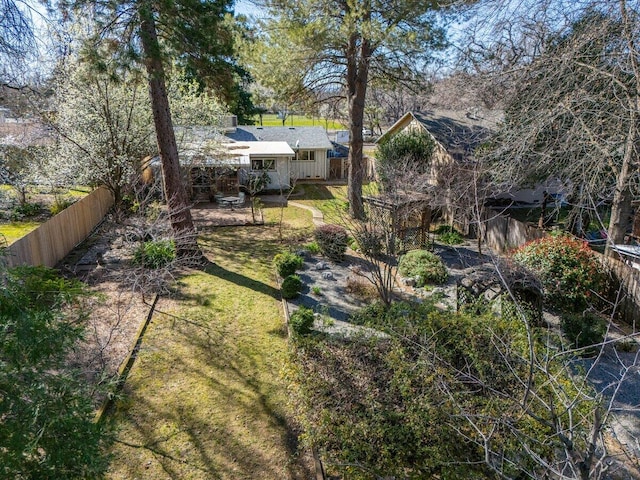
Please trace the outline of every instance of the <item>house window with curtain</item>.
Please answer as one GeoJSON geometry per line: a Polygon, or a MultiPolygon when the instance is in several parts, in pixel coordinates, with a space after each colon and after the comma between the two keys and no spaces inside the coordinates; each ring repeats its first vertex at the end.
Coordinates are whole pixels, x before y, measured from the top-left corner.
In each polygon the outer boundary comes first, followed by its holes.
{"type": "Polygon", "coordinates": [[[275,159],[263,159],[255,158],[257,159],[252,159],[251,164],[251,169],[255,171],[256,170],[260,170],[275,171],[275,159]]]}
{"type": "Polygon", "coordinates": [[[315,151],[313,150],[299,150],[296,154],[296,161],[315,161],[315,151]]]}

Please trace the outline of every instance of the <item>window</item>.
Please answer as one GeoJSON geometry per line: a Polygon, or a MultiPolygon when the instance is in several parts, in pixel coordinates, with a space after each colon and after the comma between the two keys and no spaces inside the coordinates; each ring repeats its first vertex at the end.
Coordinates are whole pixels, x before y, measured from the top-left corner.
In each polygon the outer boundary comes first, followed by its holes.
{"type": "Polygon", "coordinates": [[[313,150],[301,150],[297,152],[296,156],[296,160],[299,161],[315,161],[315,151],[313,150]]]}
{"type": "Polygon", "coordinates": [[[252,159],[251,164],[251,170],[275,170],[275,159],[252,159]]]}

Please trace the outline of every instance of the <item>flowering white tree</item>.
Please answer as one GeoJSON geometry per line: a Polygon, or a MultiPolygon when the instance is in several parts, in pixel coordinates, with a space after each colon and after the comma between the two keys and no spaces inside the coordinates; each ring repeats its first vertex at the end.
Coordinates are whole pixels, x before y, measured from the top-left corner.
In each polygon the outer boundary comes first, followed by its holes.
{"type": "MultiPolygon", "coordinates": [[[[125,196],[133,191],[138,183],[144,159],[157,153],[149,99],[144,74],[134,70],[118,72],[118,76],[92,71],[89,67],[72,63],[58,77],[55,99],[55,114],[51,118],[51,123],[58,135],[58,143],[49,162],[49,172],[57,183],[100,185],[107,187],[114,195],[116,206],[120,206],[125,196]]],[[[177,79],[170,85],[169,96],[177,123],[184,125],[216,125],[225,111],[218,101],[205,93],[200,93],[194,83],[177,79]]]]}
{"type": "Polygon", "coordinates": [[[106,186],[114,195],[116,206],[120,206],[124,197],[137,180],[142,159],[155,152],[152,122],[148,96],[140,74],[136,72],[123,72],[118,82],[109,74],[96,74],[85,67],[72,64],[59,78],[56,90],[56,113],[52,120],[52,124],[59,135],[58,147],[54,152],[49,165],[52,177],[65,184],[85,184],[106,186]]]}

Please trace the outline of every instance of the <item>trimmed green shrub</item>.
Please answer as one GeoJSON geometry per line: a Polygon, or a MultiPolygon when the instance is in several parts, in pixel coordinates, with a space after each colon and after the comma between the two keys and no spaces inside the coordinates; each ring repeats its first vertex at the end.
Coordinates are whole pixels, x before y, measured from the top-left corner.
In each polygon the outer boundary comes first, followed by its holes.
{"type": "Polygon", "coordinates": [[[281,287],[281,291],[283,299],[291,299],[297,297],[301,291],[303,286],[302,281],[298,275],[288,275],[283,281],[281,287]]]}
{"type": "Polygon", "coordinates": [[[464,239],[461,233],[454,228],[448,225],[441,225],[436,229],[434,233],[438,235],[439,241],[447,245],[458,245],[464,243],[464,239]]]}
{"type": "Polygon", "coordinates": [[[311,332],[314,322],[314,313],[311,309],[301,306],[292,313],[289,320],[289,324],[294,333],[298,335],[307,335],[311,332]]]}
{"type": "Polygon", "coordinates": [[[315,231],[314,236],[321,253],[328,258],[335,261],[342,261],[346,252],[348,241],[348,237],[346,229],[338,225],[330,224],[326,224],[318,227],[315,231]]]}
{"type": "Polygon", "coordinates": [[[441,259],[436,255],[431,252],[424,250],[413,250],[408,252],[400,258],[398,269],[401,276],[408,277],[416,279],[416,286],[421,287],[428,283],[437,284],[441,284],[446,282],[448,278],[448,273],[446,268],[441,259]]]}
{"type": "Polygon", "coordinates": [[[526,267],[539,276],[545,291],[545,303],[560,310],[580,312],[584,311],[597,294],[604,295],[606,290],[607,278],[603,268],[585,242],[565,235],[545,237],[526,244],[518,249],[512,257],[516,262],[526,267]]]}
{"type": "Polygon", "coordinates": [[[384,140],[378,144],[376,154],[376,169],[382,188],[386,192],[391,192],[402,186],[397,184],[406,172],[414,172],[416,176],[424,175],[430,172],[433,157],[436,147],[436,143],[431,135],[425,132],[411,131],[403,131],[384,140]]]}
{"type": "Polygon", "coordinates": [[[320,249],[318,244],[316,241],[312,241],[305,245],[305,249],[310,253],[312,254],[316,254],[320,253],[320,249]]]}
{"type": "Polygon", "coordinates": [[[142,243],[134,252],[133,263],[148,268],[157,269],[165,266],[172,262],[176,257],[176,252],[174,240],[159,240],[157,241],[150,241],[142,243]]]}
{"type": "Polygon", "coordinates": [[[285,278],[289,276],[294,274],[296,270],[302,268],[304,262],[303,258],[293,253],[289,252],[283,252],[275,255],[273,262],[278,274],[281,278],[285,278]]]}
{"type": "Polygon", "coordinates": [[[568,313],[562,316],[561,325],[562,330],[566,338],[571,344],[573,348],[585,349],[585,354],[594,354],[598,348],[593,345],[598,345],[603,341],[606,330],[603,320],[594,312],[587,311],[583,313],[568,313]]]}

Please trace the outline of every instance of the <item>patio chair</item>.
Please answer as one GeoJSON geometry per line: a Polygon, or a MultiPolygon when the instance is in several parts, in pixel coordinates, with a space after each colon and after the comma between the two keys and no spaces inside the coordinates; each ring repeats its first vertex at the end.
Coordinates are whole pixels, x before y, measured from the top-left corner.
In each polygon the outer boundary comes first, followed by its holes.
{"type": "Polygon", "coordinates": [[[239,192],[238,195],[238,200],[235,201],[234,205],[239,206],[243,206],[245,202],[245,193],[243,192],[239,192]]]}

